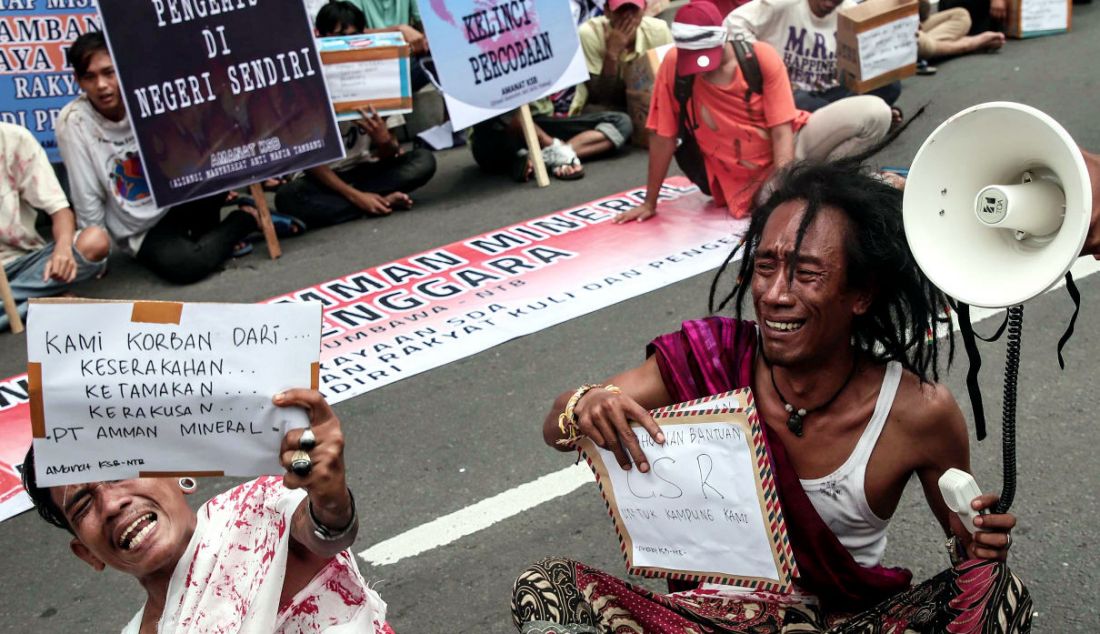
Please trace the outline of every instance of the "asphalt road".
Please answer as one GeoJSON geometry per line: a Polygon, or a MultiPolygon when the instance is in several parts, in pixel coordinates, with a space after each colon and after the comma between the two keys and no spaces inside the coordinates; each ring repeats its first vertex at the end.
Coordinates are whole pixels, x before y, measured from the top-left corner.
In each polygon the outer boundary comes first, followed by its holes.
{"type": "MultiPolygon", "coordinates": [[[[572,458],[543,447],[538,427],[554,394],[638,363],[649,338],[676,328],[680,320],[704,315],[709,275],[703,275],[352,399],[337,406],[349,438],[348,467],[364,522],[355,552],[448,513],[567,466],[572,458]]],[[[1097,606],[1097,485],[1100,475],[1092,429],[1100,398],[1092,382],[1100,349],[1100,275],[1079,284],[1085,299],[1077,332],[1066,353],[1067,371],[1058,371],[1054,349],[1072,308],[1065,291],[1054,292],[1028,305],[1020,403],[1020,489],[1014,510],[1020,517],[1012,563],[1034,594],[1037,632],[1093,632],[1100,628],[1100,610],[1097,606]]],[[[417,210],[381,220],[365,220],[284,242],[285,257],[271,262],[258,251],[207,281],[187,287],[168,287],[124,258],[114,261],[108,279],[79,290],[92,297],[228,301],[256,301],[644,183],[646,156],[640,152],[589,165],[586,179],[539,189],[480,174],[466,150],[441,152],[438,177],[417,196],[417,210]]],[[[568,555],[620,574],[625,569],[595,485],[587,486],[442,547],[388,566],[361,566],[389,604],[390,621],[399,633],[510,632],[509,606],[511,580],[525,564],[549,554],[568,555]]],[[[1073,34],[1011,43],[1003,52],[940,63],[937,76],[908,78],[900,104],[910,114],[927,101],[929,109],[881,159],[883,165],[907,165],[924,137],[946,117],[967,106],[990,100],[1013,100],[1039,107],[1061,122],[1082,146],[1100,149],[1095,102],[1100,93],[1100,7],[1075,6],[1073,34]]],[[[133,580],[111,572],[97,574],[69,553],[66,534],[27,514],[1,525],[0,630],[15,632],[117,632],[140,605],[143,593],[133,580]]],[[[920,579],[946,566],[938,528],[914,485],[891,522],[887,562],[913,568],[920,579]]],[[[987,490],[1000,487],[1000,444],[996,434],[973,449],[974,475],[987,490]]],[[[22,372],[26,360],[23,337],[0,334],[0,377],[22,372]]],[[[999,412],[1000,348],[987,347],[983,384],[989,412],[999,412]]],[[[963,360],[946,379],[966,408],[963,360]]],[[[230,481],[202,482],[207,495],[231,485],[230,481]]]]}

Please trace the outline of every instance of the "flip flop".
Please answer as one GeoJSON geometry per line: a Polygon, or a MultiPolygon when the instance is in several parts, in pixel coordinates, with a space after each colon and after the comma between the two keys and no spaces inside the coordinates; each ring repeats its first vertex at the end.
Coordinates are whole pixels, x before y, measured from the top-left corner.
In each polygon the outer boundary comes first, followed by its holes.
{"type": "Polygon", "coordinates": [[[253,252],[254,248],[252,243],[247,241],[242,241],[235,246],[231,254],[232,258],[237,258],[245,256],[253,252]]]}
{"type": "Polygon", "coordinates": [[[512,177],[515,181],[523,183],[528,182],[530,179],[528,171],[529,167],[529,152],[525,149],[521,149],[517,151],[516,155],[513,159],[510,171],[512,177]]]}
{"type": "MultiPolygon", "coordinates": [[[[307,229],[306,224],[296,217],[276,212],[270,212],[272,223],[275,229],[276,236],[280,238],[290,238],[304,234],[307,229]]],[[[237,199],[238,207],[251,207],[258,210],[254,198],[246,196],[242,196],[237,199]]],[[[258,230],[249,234],[245,239],[251,242],[256,242],[264,239],[262,231],[258,230]]]]}
{"type": "Polygon", "coordinates": [[[568,181],[573,181],[582,179],[585,175],[585,171],[583,167],[580,163],[579,159],[575,158],[570,163],[557,165],[552,170],[553,175],[559,180],[568,181]],[[564,174],[559,171],[564,168],[580,168],[568,174],[564,174]]]}

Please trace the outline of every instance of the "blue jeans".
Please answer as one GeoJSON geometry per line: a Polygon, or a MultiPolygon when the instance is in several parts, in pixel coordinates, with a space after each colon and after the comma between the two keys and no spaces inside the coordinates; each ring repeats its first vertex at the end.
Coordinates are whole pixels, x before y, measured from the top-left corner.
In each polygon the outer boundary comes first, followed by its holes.
{"type": "MultiPolygon", "coordinates": [[[[43,248],[20,257],[4,266],[18,310],[22,318],[26,318],[29,298],[48,297],[63,293],[71,286],[99,275],[106,269],[107,258],[97,262],[91,262],[84,258],[82,254],[73,247],[73,256],[77,266],[76,278],[71,282],[62,282],[52,279],[43,280],[47,264],[54,251],[55,243],[51,241],[43,248]]],[[[0,308],[0,332],[9,329],[9,320],[5,312],[0,308]]]]}

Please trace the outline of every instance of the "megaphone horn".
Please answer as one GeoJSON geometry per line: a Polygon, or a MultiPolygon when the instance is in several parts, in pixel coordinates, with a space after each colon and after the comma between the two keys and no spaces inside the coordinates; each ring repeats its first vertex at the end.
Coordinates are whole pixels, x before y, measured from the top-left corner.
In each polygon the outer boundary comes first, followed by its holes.
{"type": "Polygon", "coordinates": [[[1060,281],[1080,253],[1088,232],[1091,209],[1091,187],[1083,156],[1068,133],[1049,116],[1030,106],[1007,102],[992,102],[968,108],[943,122],[922,145],[913,162],[905,189],[903,209],[905,231],[917,263],[934,284],[954,299],[976,306],[1000,308],[1022,303],[1060,281]]]}
{"type": "Polygon", "coordinates": [[[971,367],[967,379],[979,440],[984,436],[984,416],[977,378],[980,361],[970,324],[968,304],[995,309],[1007,307],[1008,345],[1006,361],[1002,427],[1004,483],[996,512],[1007,512],[1015,493],[1015,410],[1023,309],[1019,304],[1042,293],[1066,275],[1085,243],[1091,218],[1092,192],[1084,157],[1068,133],[1054,119],[1029,106],[1007,102],[991,102],[966,109],[941,124],[921,146],[910,169],[903,200],[903,221],[907,240],[919,266],[936,287],[960,302],[958,315],[971,367]]]}

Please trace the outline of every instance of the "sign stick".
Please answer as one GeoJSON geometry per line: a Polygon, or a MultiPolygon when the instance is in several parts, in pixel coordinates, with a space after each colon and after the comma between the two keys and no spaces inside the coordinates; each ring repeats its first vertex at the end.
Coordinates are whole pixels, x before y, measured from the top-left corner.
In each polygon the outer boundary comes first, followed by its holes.
{"type": "Polygon", "coordinates": [[[6,273],[1,265],[0,268],[0,296],[3,302],[5,311],[9,319],[9,323],[12,333],[17,334],[23,332],[24,328],[23,323],[18,311],[10,286],[6,273]]]}
{"type": "Polygon", "coordinates": [[[546,167],[542,157],[541,148],[539,144],[532,115],[528,104],[523,104],[519,110],[523,129],[528,148],[529,158],[533,165],[538,187],[547,187],[549,184],[549,179],[546,167]]]}
{"type": "Polygon", "coordinates": [[[269,253],[271,259],[278,259],[282,254],[281,248],[272,222],[271,215],[263,189],[260,183],[255,183],[249,186],[250,195],[255,201],[259,216],[261,228],[265,238],[269,253]]]}

